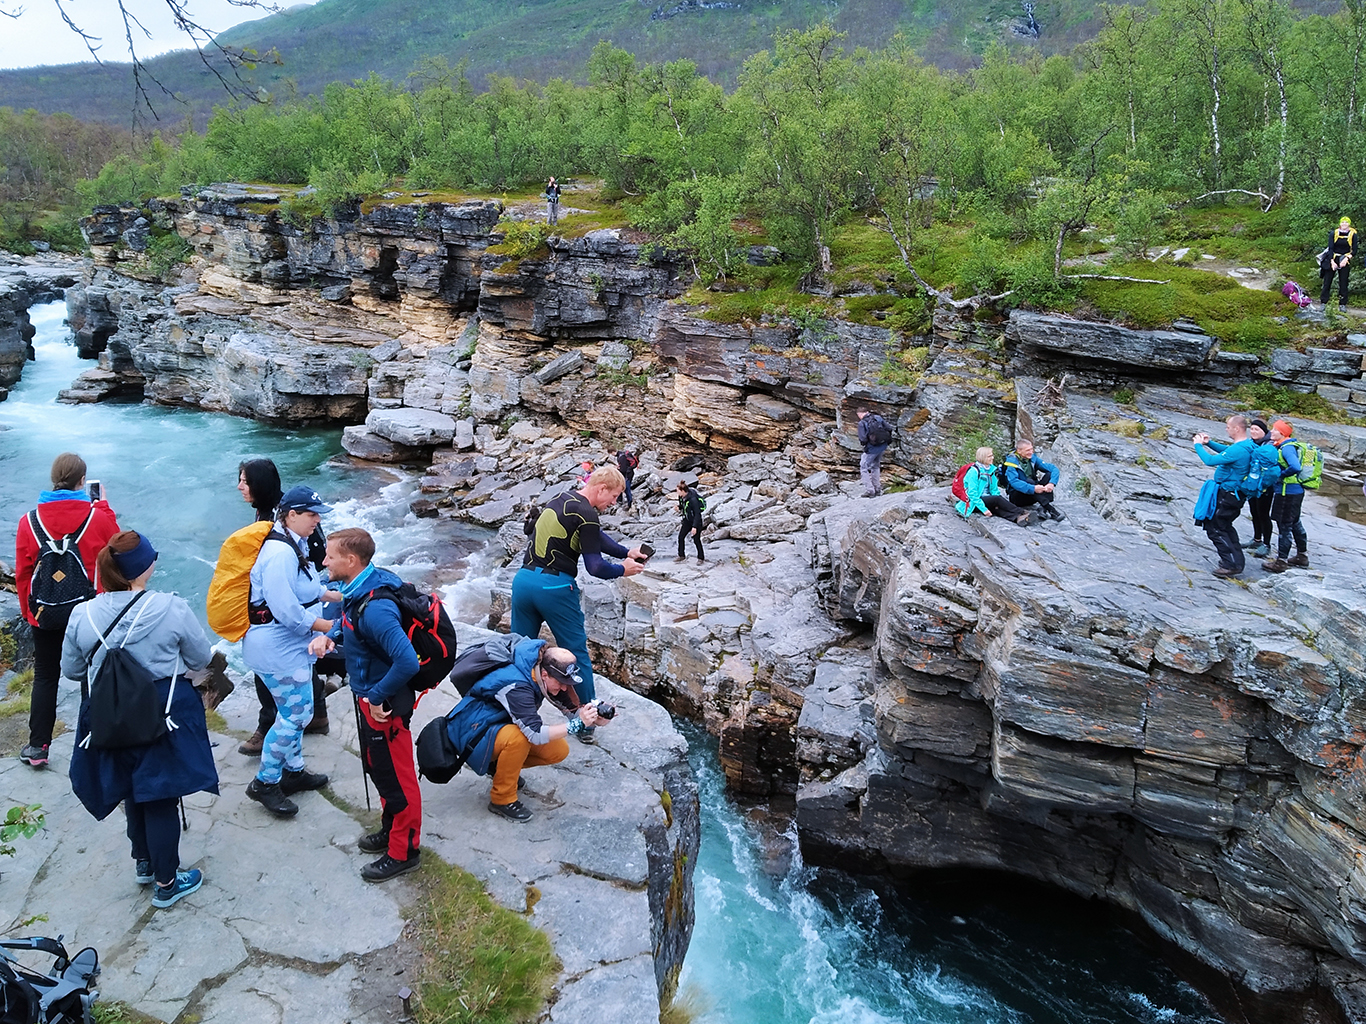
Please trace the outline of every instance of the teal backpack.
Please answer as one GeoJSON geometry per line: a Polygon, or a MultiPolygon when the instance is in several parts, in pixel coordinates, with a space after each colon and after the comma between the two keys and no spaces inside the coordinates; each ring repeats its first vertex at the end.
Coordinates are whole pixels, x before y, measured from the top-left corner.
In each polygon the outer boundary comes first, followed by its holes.
{"type": "Polygon", "coordinates": [[[1278,448],[1269,442],[1251,445],[1249,467],[1247,473],[1237,486],[1237,494],[1243,498],[1251,498],[1259,496],[1279,482],[1280,453],[1278,448]]]}

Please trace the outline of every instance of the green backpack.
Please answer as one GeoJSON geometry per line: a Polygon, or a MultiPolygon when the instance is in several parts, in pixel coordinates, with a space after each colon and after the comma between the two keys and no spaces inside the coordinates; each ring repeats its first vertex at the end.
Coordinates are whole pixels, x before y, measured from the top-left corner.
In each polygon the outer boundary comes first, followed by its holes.
{"type": "MultiPolygon", "coordinates": [[[[1303,441],[1291,439],[1287,443],[1295,445],[1298,451],[1302,468],[1295,480],[1306,489],[1319,489],[1321,482],[1323,470],[1323,456],[1321,450],[1315,446],[1303,441]]],[[[1281,460],[1282,465],[1286,465],[1283,456],[1281,460]]]]}

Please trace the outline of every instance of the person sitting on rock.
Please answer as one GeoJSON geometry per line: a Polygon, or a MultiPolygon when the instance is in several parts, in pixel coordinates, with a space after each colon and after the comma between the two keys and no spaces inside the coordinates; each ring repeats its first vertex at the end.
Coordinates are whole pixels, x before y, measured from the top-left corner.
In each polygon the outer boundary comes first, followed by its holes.
{"type": "Polygon", "coordinates": [[[1285,572],[1290,566],[1308,568],[1307,537],[1301,516],[1305,490],[1300,480],[1303,464],[1301,443],[1291,440],[1293,426],[1287,421],[1278,418],[1270,427],[1269,441],[1280,450],[1281,476],[1275,486],[1271,517],[1278,527],[1277,555],[1263,563],[1263,570],[1274,573],[1285,572]],[[1293,558],[1289,557],[1292,539],[1298,551],[1293,558]]]}
{"type": "Polygon", "coordinates": [[[1016,444],[1015,453],[1007,457],[1004,466],[1006,474],[1007,494],[1013,504],[1020,507],[1026,507],[1037,504],[1040,514],[1056,521],[1063,521],[1066,517],[1054,504],[1056,486],[1060,479],[1060,473],[1057,467],[1044,461],[1035,453],[1032,441],[1021,438],[1016,444]]]}
{"type": "Polygon", "coordinates": [[[1205,465],[1215,467],[1214,481],[1218,490],[1213,513],[1204,522],[1205,529],[1221,561],[1213,574],[1220,577],[1239,576],[1245,567],[1245,558],[1234,523],[1241,513],[1245,498],[1238,490],[1249,473],[1253,444],[1248,435],[1250,424],[1248,417],[1237,413],[1226,419],[1226,432],[1233,443],[1215,448],[1208,433],[1197,433],[1192,438],[1195,452],[1205,465]]]}
{"type": "Polygon", "coordinates": [[[994,515],[1011,519],[1019,526],[1028,526],[1029,513],[1015,505],[1000,493],[995,469],[993,448],[981,447],[976,450],[976,460],[968,469],[963,478],[963,486],[968,501],[958,500],[954,506],[960,515],[967,519],[975,510],[989,517],[994,515]]]}
{"type": "MultiPolygon", "coordinates": [[[[624,479],[614,465],[597,468],[581,489],[556,496],[547,502],[532,527],[523,567],[514,576],[511,591],[511,631],[523,636],[538,637],[543,624],[549,624],[558,644],[574,654],[583,677],[578,693],[587,702],[596,695],[577,578],[580,554],[588,573],[603,580],[634,575],[643,570],[646,557],[639,548],[628,550],[601,530],[599,512],[613,506],[624,489],[624,479]],[[622,560],[619,564],[606,561],[605,554],[622,560]]],[[[581,743],[593,743],[592,726],[577,735],[581,743]]]]}
{"type": "Polygon", "coordinates": [[[560,763],[569,755],[567,736],[605,723],[594,703],[581,703],[577,690],[586,683],[573,652],[513,633],[507,638],[512,648],[512,661],[482,677],[473,685],[447,719],[448,736],[456,750],[467,755],[466,765],[479,775],[494,775],[488,810],[518,823],[527,822],[533,815],[517,797],[523,768],[560,763]],[[540,707],[547,697],[570,718],[567,724],[547,725],[540,716],[540,707]]]}
{"type": "Polygon", "coordinates": [[[281,818],[295,815],[299,807],[288,797],[293,793],[321,788],[329,782],[326,775],[305,770],[301,735],[314,714],[312,637],[330,632],[334,621],[318,617],[324,602],[341,602],[342,594],[329,590],[308,558],[308,539],[330,508],[313,489],[301,485],[285,493],[280,501],[276,528],[267,536],[250,574],[249,627],[242,641],[242,657],[248,668],[261,677],[276,704],[276,717],[264,740],[259,771],[247,788],[247,795],[281,818]]]}
{"type": "MultiPolygon", "coordinates": [[[[372,564],[376,546],[371,535],[361,528],[339,529],[328,540],[326,563],[332,581],[339,586],[344,599],[341,620],[348,681],[358,704],[358,724],[363,770],[374,781],[383,807],[380,831],[363,837],[357,845],[362,852],[382,855],[361,869],[365,881],[382,882],[420,866],[421,799],[410,727],[414,701],[408,683],[420,669],[419,657],[404,629],[397,602],[370,595],[379,587],[397,590],[404,582],[395,574],[372,564]]],[[[309,652],[321,658],[336,648],[330,637],[316,637],[309,652]]]]}

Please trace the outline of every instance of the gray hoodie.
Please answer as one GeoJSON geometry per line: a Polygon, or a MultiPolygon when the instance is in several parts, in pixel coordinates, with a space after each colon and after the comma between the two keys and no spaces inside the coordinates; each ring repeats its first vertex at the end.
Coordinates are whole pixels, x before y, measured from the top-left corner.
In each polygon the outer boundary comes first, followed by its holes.
{"type": "Polygon", "coordinates": [[[99,642],[97,630],[114,646],[126,645],[127,650],[158,680],[172,676],[178,658],[181,672],[203,669],[213,653],[202,627],[186,602],[174,593],[150,591],[108,634],[108,627],[118,614],[136,595],[134,591],[104,592],[73,608],[64,638],[62,656],[62,674],[68,678],[80,679],[85,676],[87,660],[94,654],[90,664],[90,679],[95,678],[106,652],[99,642]]]}

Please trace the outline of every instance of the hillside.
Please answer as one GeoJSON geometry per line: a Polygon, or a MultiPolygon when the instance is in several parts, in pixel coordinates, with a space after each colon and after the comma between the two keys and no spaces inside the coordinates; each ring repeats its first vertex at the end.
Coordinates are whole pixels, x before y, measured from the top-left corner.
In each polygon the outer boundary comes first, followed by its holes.
{"type": "MultiPolygon", "coordinates": [[[[819,0],[609,0],[322,0],[314,6],[297,8],[231,28],[220,37],[224,45],[280,54],[280,64],[266,63],[241,74],[244,85],[278,94],[316,92],[331,81],[361,78],[372,72],[400,80],[426,58],[443,56],[452,64],[467,59],[469,77],[479,88],[491,72],[544,81],[553,77],[581,77],[589,52],[600,39],[608,39],[648,62],[689,58],[710,78],[732,86],[745,57],[770,45],[774,32],[827,19],[848,36],[847,45],[879,47],[900,30],[926,59],[945,67],[965,67],[994,42],[1051,53],[1066,50],[1095,31],[1097,0],[1038,0],[1034,9],[1040,35],[1030,36],[1019,0],[848,0],[844,3],[819,0]]],[[[0,71],[0,102],[12,108],[69,113],[84,120],[128,124],[134,95],[130,66],[84,64],[0,71]]],[[[224,88],[193,51],[182,51],[148,61],[149,69],[178,99],[153,96],[159,119],[176,124],[190,114],[202,126],[213,106],[225,102],[224,88]]]]}

